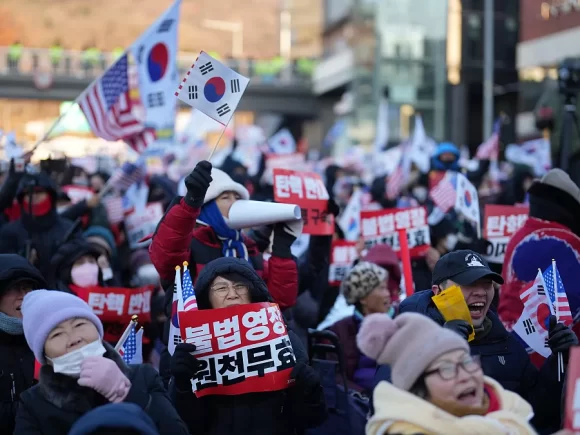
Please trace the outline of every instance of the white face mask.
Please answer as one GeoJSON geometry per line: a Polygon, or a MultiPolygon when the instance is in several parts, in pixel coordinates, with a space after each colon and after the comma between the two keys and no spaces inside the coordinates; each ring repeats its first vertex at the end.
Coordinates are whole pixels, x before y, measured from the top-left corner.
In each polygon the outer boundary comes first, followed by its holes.
{"type": "Polygon", "coordinates": [[[100,339],[95,341],[73,351],[53,359],[46,358],[51,362],[55,373],[60,373],[65,375],[78,377],[80,375],[82,362],[88,357],[95,356],[103,356],[106,351],[100,339]]]}
{"type": "Polygon", "coordinates": [[[446,238],[444,244],[446,249],[450,252],[454,250],[458,242],[458,236],[455,234],[449,234],[446,238]]]}
{"type": "Polygon", "coordinates": [[[428,189],[422,186],[418,186],[413,188],[412,193],[415,198],[420,202],[422,203],[426,201],[428,194],[428,189]]]}

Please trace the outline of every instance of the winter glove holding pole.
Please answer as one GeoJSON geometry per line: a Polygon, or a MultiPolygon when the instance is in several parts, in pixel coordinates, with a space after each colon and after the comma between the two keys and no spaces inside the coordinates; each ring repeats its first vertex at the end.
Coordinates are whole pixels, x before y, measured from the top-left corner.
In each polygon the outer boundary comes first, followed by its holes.
{"type": "Polygon", "coordinates": [[[192,353],[196,350],[196,346],[192,344],[181,343],[176,346],[175,351],[171,358],[170,365],[170,370],[175,381],[175,385],[178,391],[183,392],[192,390],[191,385],[191,379],[195,377],[202,367],[200,362],[192,353]]]}
{"type": "Polygon", "coordinates": [[[208,161],[203,160],[199,162],[191,173],[185,178],[184,183],[187,188],[187,192],[184,198],[186,204],[193,208],[200,208],[203,204],[206,193],[212,180],[211,174],[212,168],[212,164],[208,161]]]}
{"type": "Polygon", "coordinates": [[[276,223],[274,227],[274,236],[272,250],[272,255],[281,258],[292,258],[292,255],[290,247],[301,234],[303,227],[303,223],[302,219],[276,223]]]}
{"type": "Polygon", "coordinates": [[[554,314],[549,317],[549,332],[548,345],[554,354],[561,352],[564,354],[564,359],[567,364],[569,353],[569,349],[574,346],[578,345],[578,339],[572,330],[568,327],[561,323],[558,323],[557,318],[554,314]]]}
{"type": "Polygon", "coordinates": [[[461,336],[467,341],[473,330],[473,326],[464,320],[457,319],[455,320],[451,320],[446,322],[443,326],[445,328],[451,330],[455,332],[461,336]]]}

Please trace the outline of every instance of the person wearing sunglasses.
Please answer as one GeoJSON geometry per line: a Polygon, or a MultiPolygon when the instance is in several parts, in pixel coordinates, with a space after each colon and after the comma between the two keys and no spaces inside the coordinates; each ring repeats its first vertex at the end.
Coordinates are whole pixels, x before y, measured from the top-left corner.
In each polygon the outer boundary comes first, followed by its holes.
{"type": "Polygon", "coordinates": [[[415,313],[405,313],[392,320],[386,315],[374,314],[365,317],[357,336],[357,341],[360,351],[380,364],[389,364],[393,373],[391,382],[381,381],[373,391],[375,412],[366,427],[366,435],[401,434],[455,435],[466,434],[536,434],[529,421],[533,414],[531,406],[517,394],[504,389],[500,384],[484,375],[477,357],[471,357],[468,342],[453,331],[441,327],[428,317],[415,313]]]}

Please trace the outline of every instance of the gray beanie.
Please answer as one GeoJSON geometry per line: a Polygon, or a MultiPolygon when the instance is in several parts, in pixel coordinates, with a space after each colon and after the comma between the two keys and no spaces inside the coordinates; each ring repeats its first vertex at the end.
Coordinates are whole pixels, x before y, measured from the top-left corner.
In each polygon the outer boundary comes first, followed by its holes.
{"type": "Polygon", "coordinates": [[[342,283],[341,290],[345,298],[349,304],[354,304],[364,298],[382,283],[388,279],[388,271],[373,263],[363,261],[356,264],[350,271],[342,283]]]}

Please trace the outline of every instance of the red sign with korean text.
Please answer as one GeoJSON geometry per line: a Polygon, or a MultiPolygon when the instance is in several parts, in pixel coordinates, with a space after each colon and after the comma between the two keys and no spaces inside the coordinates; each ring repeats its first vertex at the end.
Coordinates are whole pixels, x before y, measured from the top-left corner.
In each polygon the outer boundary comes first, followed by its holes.
{"type": "Polygon", "coordinates": [[[275,391],[287,388],[291,382],[290,375],[296,361],[283,318],[277,304],[269,303],[255,303],[216,309],[178,312],[181,337],[185,342],[196,345],[197,349],[194,354],[204,366],[192,380],[192,388],[197,397],[216,394],[221,395],[239,395],[254,392],[275,391]]]}
{"type": "Polygon", "coordinates": [[[361,211],[361,233],[365,241],[365,246],[369,248],[377,244],[386,244],[392,247],[395,252],[400,256],[399,230],[406,230],[408,245],[411,257],[415,258],[423,256],[430,247],[430,237],[429,226],[427,220],[427,213],[425,207],[411,207],[413,208],[395,209],[385,209],[374,211],[361,211]]]}
{"type": "Polygon", "coordinates": [[[149,323],[151,317],[150,310],[152,291],[152,287],[148,286],[137,288],[131,288],[101,287],[97,286],[89,287],[78,287],[71,284],[71,290],[79,297],[88,303],[94,313],[104,322],[128,323],[133,315],[137,315],[140,323],[149,323]]]}
{"type": "Polygon", "coordinates": [[[486,249],[486,253],[485,257],[487,261],[500,264],[504,262],[505,251],[508,243],[513,234],[522,227],[528,218],[529,211],[529,207],[515,206],[493,205],[486,204],[484,211],[484,238],[488,241],[486,249]]]}
{"type": "Polygon", "coordinates": [[[359,256],[357,245],[358,242],[354,241],[337,240],[332,242],[330,263],[329,268],[329,285],[338,286],[344,280],[353,264],[353,263],[359,256]]]}
{"type": "Polygon", "coordinates": [[[70,185],[66,185],[61,188],[63,192],[65,192],[70,199],[73,204],[75,204],[83,200],[87,200],[91,198],[94,194],[93,190],[87,187],[83,186],[70,185]]]}
{"type": "Polygon", "coordinates": [[[303,231],[304,234],[318,235],[330,235],[334,233],[334,216],[328,214],[328,202],[329,196],[325,186],[320,176],[316,173],[295,171],[293,170],[276,168],[273,172],[274,176],[274,198],[277,202],[284,203],[297,204],[301,209],[304,226],[303,231]]]}
{"type": "Polygon", "coordinates": [[[564,428],[572,431],[576,434],[580,433],[580,347],[572,347],[570,350],[569,361],[567,368],[566,402],[564,428]]]}

